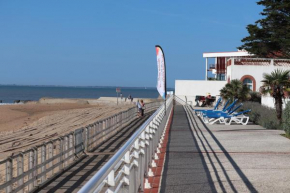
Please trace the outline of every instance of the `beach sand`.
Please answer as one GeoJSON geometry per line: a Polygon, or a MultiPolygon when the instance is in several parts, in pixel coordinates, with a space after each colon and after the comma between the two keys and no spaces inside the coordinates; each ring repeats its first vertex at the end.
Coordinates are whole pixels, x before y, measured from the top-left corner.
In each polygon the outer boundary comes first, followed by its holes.
{"type": "Polygon", "coordinates": [[[80,103],[59,103],[55,104],[51,103],[47,104],[36,103],[34,104],[5,105],[0,106],[0,159],[5,158],[13,153],[21,151],[36,145],[65,134],[76,129],[86,126],[96,121],[128,109],[134,105],[129,103],[120,105],[114,105],[106,103],[98,103],[93,105],[80,103]]]}

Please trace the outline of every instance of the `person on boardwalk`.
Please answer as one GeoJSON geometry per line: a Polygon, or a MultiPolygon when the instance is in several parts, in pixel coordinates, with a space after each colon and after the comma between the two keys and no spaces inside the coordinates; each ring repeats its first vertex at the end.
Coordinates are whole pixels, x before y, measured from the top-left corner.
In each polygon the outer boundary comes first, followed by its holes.
{"type": "Polygon", "coordinates": [[[142,99],[141,101],[140,99],[141,109],[141,116],[144,116],[145,104],[142,99]]]}
{"type": "Polygon", "coordinates": [[[139,117],[143,116],[142,115],[142,106],[140,102],[139,101],[138,99],[136,105],[137,106],[138,114],[139,117]]]}

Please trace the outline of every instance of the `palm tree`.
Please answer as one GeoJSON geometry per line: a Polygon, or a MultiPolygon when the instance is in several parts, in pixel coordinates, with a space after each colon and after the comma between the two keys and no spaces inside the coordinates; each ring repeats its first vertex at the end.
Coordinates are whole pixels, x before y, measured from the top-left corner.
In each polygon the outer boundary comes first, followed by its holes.
{"type": "Polygon", "coordinates": [[[225,87],[224,87],[220,90],[220,94],[222,98],[226,99],[230,99],[232,101],[235,99],[240,99],[238,100],[243,101],[247,99],[249,95],[250,89],[239,80],[237,79],[233,79],[235,80],[231,80],[231,82],[226,84],[225,87]]]}
{"type": "Polygon", "coordinates": [[[285,92],[288,86],[289,88],[290,83],[289,78],[289,73],[290,71],[288,70],[283,71],[283,70],[276,69],[270,74],[264,74],[263,77],[264,79],[260,82],[263,82],[263,87],[262,85],[261,90],[262,94],[266,94],[269,93],[275,100],[275,106],[277,117],[278,121],[279,119],[280,125],[282,122],[282,104],[283,104],[282,100],[284,97],[284,90],[285,92]]]}

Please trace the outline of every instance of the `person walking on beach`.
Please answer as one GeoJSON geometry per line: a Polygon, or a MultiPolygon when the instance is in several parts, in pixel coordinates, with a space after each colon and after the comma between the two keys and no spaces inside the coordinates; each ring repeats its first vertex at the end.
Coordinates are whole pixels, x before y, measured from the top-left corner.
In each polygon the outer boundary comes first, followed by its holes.
{"type": "Polygon", "coordinates": [[[128,100],[131,100],[132,103],[133,99],[131,95],[129,93],[128,100]]]}

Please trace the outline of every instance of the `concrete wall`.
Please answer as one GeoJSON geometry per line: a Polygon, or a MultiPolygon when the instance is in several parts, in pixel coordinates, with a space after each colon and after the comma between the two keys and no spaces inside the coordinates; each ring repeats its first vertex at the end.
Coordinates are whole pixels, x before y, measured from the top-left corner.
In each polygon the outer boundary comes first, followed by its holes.
{"type": "Polygon", "coordinates": [[[175,80],[175,95],[179,97],[184,100],[191,101],[193,105],[194,103],[195,105],[195,97],[196,95],[200,95],[204,96],[208,93],[211,93],[212,96],[220,95],[220,94],[219,90],[223,87],[224,87],[227,82],[225,81],[215,81],[195,80],[175,80]]]}

